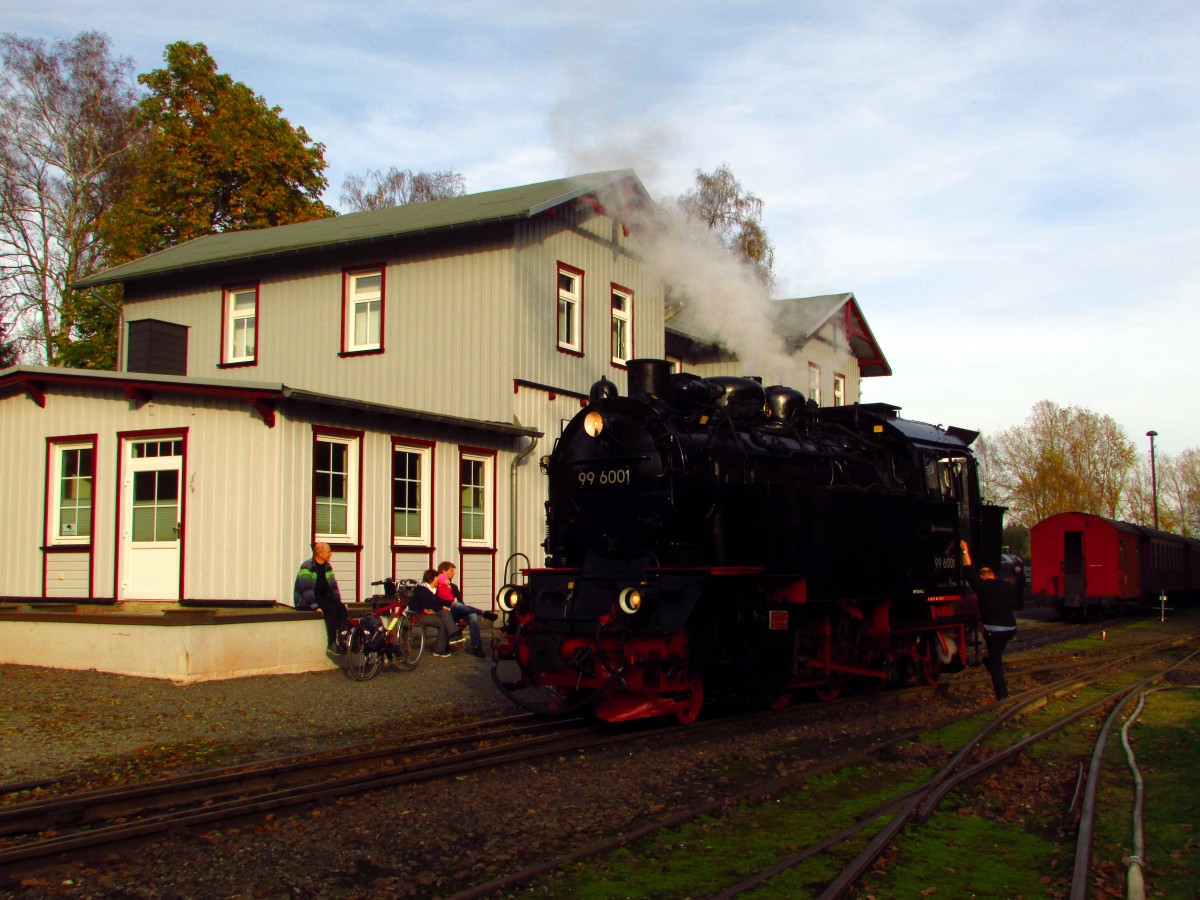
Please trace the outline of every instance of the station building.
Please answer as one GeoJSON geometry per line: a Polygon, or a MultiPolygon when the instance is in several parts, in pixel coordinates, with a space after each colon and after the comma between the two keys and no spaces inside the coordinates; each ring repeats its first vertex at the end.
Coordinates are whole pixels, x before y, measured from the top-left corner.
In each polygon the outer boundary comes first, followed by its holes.
{"type": "Polygon", "coordinates": [[[79,288],[121,283],[125,297],[117,372],[18,365],[0,372],[0,510],[8,556],[0,572],[0,662],[46,664],[37,625],[78,628],[78,652],[56,653],[58,665],[186,679],[325,667],[320,626],[311,613],[294,614],[313,635],[305,652],[246,660],[273,642],[256,639],[248,609],[290,609],[294,573],[315,540],[329,542],[344,600],[365,600],[377,579],[415,577],[442,559],[453,560],[466,601],[485,608],[516,567],[541,564],[545,487],[538,463],[601,376],[625,390],[625,361],[637,357],[669,358],[695,374],[751,374],[804,389],[823,406],[857,402],[863,378],[891,373],[852,293],[777,301],[771,307],[790,357],[780,371],[755,371],[757,360],[734,357],[679,303],[646,259],[635,221],[654,205],[634,171],[618,170],[273,228],[206,236],[81,280],[79,288]],[[144,612],[193,629],[217,622],[247,626],[244,648],[209,636],[159,650],[161,634],[138,643],[97,641],[94,624],[144,612]]]}

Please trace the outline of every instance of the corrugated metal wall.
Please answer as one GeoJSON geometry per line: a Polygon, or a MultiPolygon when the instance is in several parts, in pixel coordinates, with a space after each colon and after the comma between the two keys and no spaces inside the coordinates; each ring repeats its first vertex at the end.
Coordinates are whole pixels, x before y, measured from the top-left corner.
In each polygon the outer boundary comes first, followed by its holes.
{"type": "Polygon", "coordinates": [[[346,251],[333,263],[285,268],[275,261],[258,269],[243,267],[223,271],[206,283],[193,283],[127,304],[126,319],[153,318],[189,326],[189,375],[259,382],[279,382],[315,392],[488,421],[510,421],[511,355],[517,323],[511,314],[512,270],[511,230],[485,233],[468,244],[460,239],[346,251]],[[343,268],[385,264],[383,353],[340,357],[343,268]],[[223,296],[220,285],[259,282],[257,364],[221,368],[221,323],[223,296]]]}
{"type": "Polygon", "coordinates": [[[518,377],[543,385],[584,393],[602,376],[616,383],[623,393],[626,385],[624,369],[611,363],[611,284],[618,284],[634,293],[634,356],[662,358],[664,347],[662,285],[636,258],[636,238],[626,235],[612,220],[586,209],[562,208],[557,216],[534,219],[519,226],[516,294],[517,320],[523,325],[515,364],[518,377]],[[583,308],[583,356],[558,350],[557,317],[558,292],[557,279],[559,261],[583,272],[584,287],[583,308]]]}
{"type": "MultiPolygon", "coordinates": [[[[182,559],[185,597],[193,599],[252,599],[290,603],[296,568],[310,554],[313,425],[362,431],[360,552],[338,551],[333,562],[347,602],[371,593],[369,582],[393,573],[391,538],[391,460],[393,436],[438,442],[434,450],[433,548],[415,559],[417,570],[446,557],[457,562],[479,595],[495,593],[492,556],[474,556],[460,562],[458,526],[458,463],[460,445],[495,448],[496,556],[508,557],[508,469],[516,440],[483,432],[418,423],[405,432],[398,420],[310,408],[278,411],[273,429],[247,404],[235,400],[173,397],[161,393],[140,407],[113,389],[54,389],[47,393],[45,410],[20,393],[0,398],[0,455],[12,463],[0,468],[0,491],[9,559],[0,573],[0,595],[37,596],[42,592],[42,551],[46,496],[46,437],[97,433],[93,539],[95,596],[113,596],[117,551],[118,433],[166,429],[187,434],[182,487],[184,496],[182,559]]],[[[61,585],[55,576],[52,594],[83,595],[72,588],[87,554],[56,555],[52,558],[65,574],[61,585]]]]}

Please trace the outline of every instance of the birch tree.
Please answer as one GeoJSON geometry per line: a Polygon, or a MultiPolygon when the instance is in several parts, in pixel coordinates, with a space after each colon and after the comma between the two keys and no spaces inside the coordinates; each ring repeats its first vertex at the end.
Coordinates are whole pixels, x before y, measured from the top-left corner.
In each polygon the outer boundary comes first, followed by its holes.
{"type": "Polygon", "coordinates": [[[341,197],[341,204],[352,212],[369,211],[465,195],[466,187],[465,177],[461,174],[450,170],[417,173],[392,167],[386,171],[371,170],[363,175],[350,174],[344,179],[341,197]]]}
{"type": "Polygon", "coordinates": [[[25,358],[54,363],[77,336],[75,329],[81,314],[94,315],[95,298],[72,291],[73,281],[106,265],[106,249],[96,235],[101,215],[122,192],[129,176],[129,155],[137,131],[132,117],[136,96],[129,60],[111,57],[109,38],[96,32],[83,32],[73,39],[52,44],[8,34],[0,37],[0,215],[0,319],[11,332],[7,337],[25,358]]]}
{"type": "Polygon", "coordinates": [[[686,215],[702,223],[716,233],[734,256],[752,265],[765,285],[773,286],[774,247],[762,223],[763,200],[745,190],[726,162],[710,173],[697,170],[695,174],[695,188],[680,197],[678,203],[686,215]]]}

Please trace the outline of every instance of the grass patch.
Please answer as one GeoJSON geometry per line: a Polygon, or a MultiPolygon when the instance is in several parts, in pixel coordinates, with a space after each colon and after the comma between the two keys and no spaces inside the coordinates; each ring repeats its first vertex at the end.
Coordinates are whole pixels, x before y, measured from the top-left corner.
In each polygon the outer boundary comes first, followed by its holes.
{"type": "MultiPolygon", "coordinates": [[[[931,770],[898,772],[889,766],[873,767],[860,766],[812,778],[806,786],[762,803],[745,803],[721,818],[706,817],[608,854],[604,859],[568,868],[534,884],[532,892],[588,900],[608,900],[615,897],[666,898],[708,896],[716,887],[733,884],[851,824],[855,817],[902,789],[927,778],[931,770]]],[[[799,892],[803,897],[830,881],[871,836],[869,829],[855,845],[854,841],[807,861],[790,872],[783,896],[796,896],[794,884],[809,885],[799,892]]]]}
{"type": "MultiPolygon", "coordinates": [[[[1200,784],[1194,775],[1200,766],[1200,748],[1194,738],[1200,731],[1200,688],[1148,693],[1145,708],[1130,732],[1135,758],[1145,784],[1144,829],[1147,893],[1167,897],[1200,897],[1200,846],[1195,828],[1200,821],[1200,784]]],[[[1117,860],[1132,852],[1132,780],[1118,736],[1107,750],[1104,782],[1101,797],[1102,820],[1097,827],[1096,855],[1117,860]]]]}
{"type": "Polygon", "coordinates": [[[951,897],[1024,897],[1045,896],[1048,885],[1063,866],[1063,852],[1057,843],[1034,834],[1017,825],[1005,824],[969,815],[938,815],[924,826],[909,829],[900,837],[900,849],[892,854],[884,873],[870,875],[863,879],[855,895],[880,898],[951,897]]]}

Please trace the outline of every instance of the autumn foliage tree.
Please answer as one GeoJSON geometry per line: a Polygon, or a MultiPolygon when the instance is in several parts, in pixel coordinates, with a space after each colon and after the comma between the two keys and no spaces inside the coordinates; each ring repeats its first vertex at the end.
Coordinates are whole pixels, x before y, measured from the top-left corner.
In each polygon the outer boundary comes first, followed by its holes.
{"type": "MultiPolygon", "coordinates": [[[[1159,453],[1156,466],[1157,484],[1158,526],[1161,530],[1175,532],[1190,537],[1200,536],[1200,449],[1190,448],[1175,456],[1159,453]]],[[[1133,474],[1127,494],[1125,516],[1130,521],[1150,527],[1154,526],[1154,479],[1149,462],[1145,459],[1133,474]]]]}
{"type": "Polygon", "coordinates": [[[1124,507],[1126,491],[1137,460],[1136,447],[1123,428],[1110,417],[1079,407],[1061,407],[1046,399],[1036,404],[1024,425],[1013,427],[990,438],[991,474],[1000,502],[1010,507],[1009,517],[1029,527],[1049,515],[1066,511],[1077,511],[1117,518],[1124,507]]]}
{"type": "Polygon", "coordinates": [[[687,216],[702,223],[716,234],[735,257],[751,265],[757,272],[763,283],[769,287],[773,285],[774,248],[762,223],[763,200],[745,190],[726,162],[710,173],[695,171],[695,188],[681,196],[677,202],[687,216]]]}
{"type": "Polygon", "coordinates": [[[71,40],[53,43],[7,35],[0,38],[3,71],[0,75],[0,318],[11,355],[24,347],[28,358],[54,363],[76,364],[73,347],[94,320],[105,319],[111,331],[116,321],[112,299],[73,291],[73,281],[108,264],[107,248],[96,236],[102,215],[123,192],[128,182],[131,149],[136,133],[133,114],[136,97],[129,60],[112,58],[108,38],[96,32],[83,32],[71,40]]]}
{"type": "Polygon", "coordinates": [[[139,103],[138,120],[145,130],[133,185],[106,221],[105,234],[117,257],[127,261],[208,234],[302,222],[335,214],[318,198],[327,185],[323,144],[313,142],[302,127],[294,127],[273,107],[244,84],[220,72],[204,44],[177,42],[165,48],[165,67],[138,77],[149,93],[139,103]]]}

